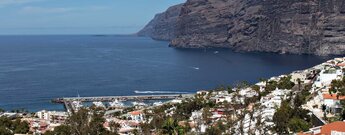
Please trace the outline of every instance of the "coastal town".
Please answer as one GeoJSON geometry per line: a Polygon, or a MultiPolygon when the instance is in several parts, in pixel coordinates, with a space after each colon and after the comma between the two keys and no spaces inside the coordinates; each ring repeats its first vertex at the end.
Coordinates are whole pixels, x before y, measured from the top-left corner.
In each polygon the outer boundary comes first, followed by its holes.
{"type": "Polygon", "coordinates": [[[59,99],[65,105],[66,111],[59,111],[43,110],[33,113],[16,111],[8,112],[4,110],[0,110],[0,134],[38,134],[52,135],[71,134],[81,135],[89,134],[151,135],[165,134],[172,135],[209,135],[232,134],[236,135],[240,134],[247,135],[276,134],[321,135],[345,135],[345,58],[336,58],[305,70],[295,71],[289,74],[272,77],[267,79],[263,78],[258,80],[258,83],[252,84],[244,81],[231,86],[220,86],[212,90],[200,90],[195,94],[175,95],[169,98],[169,95],[161,96],[147,96],[137,100],[129,105],[124,104],[126,99],[115,98],[99,100],[96,98],[88,98],[78,97],[70,99],[59,99]],[[156,102],[148,104],[143,101],[149,99],[156,100],[156,102]],[[84,102],[89,102],[91,105],[86,106],[84,102]],[[158,99],[151,99],[155,97],[158,99]],[[162,99],[166,101],[159,101],[162,99]]]}

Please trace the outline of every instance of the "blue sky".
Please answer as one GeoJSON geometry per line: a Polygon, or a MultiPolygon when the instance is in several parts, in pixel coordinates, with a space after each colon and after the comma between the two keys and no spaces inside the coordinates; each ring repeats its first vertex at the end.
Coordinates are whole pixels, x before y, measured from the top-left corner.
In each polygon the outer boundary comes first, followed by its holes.
{"type": "Polygon", "coordinates": [[[128,34],[135,33],[143,27],[153,18],[156,13],[163,12],[169,7],[176,4],[182,3],[186,0],[0,0],[0,35],[20,35],[37,34],[41,35],[48,34],[128,34]]]}

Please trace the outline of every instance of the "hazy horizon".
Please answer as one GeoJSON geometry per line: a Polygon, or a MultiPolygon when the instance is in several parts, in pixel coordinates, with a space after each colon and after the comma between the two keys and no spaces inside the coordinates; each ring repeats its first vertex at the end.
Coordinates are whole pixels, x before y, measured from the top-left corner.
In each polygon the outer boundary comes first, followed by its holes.
{"type": "Polygon", "coordinates": [[[0,24],[0,35],[95,35],[99,34],[110,35],[129,35],[135,33],[141,29],[153,18],[155,14],[165,11],[169,7],[183,2],[186,0],[179,0],[159,1],[159,3],[155,0],[136,1],[130,0],[118,0],[114,1],[110,0],[92,1],[88,1],[76,0],[72,1],[64,0],[0,0],[0,15],[2,18],[0,24]]]}

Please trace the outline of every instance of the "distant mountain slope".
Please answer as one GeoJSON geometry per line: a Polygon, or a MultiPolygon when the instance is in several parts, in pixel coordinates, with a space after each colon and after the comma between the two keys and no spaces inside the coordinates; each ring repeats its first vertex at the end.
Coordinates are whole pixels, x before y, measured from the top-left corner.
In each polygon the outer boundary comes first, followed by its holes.
{"type": "Polygon", "coordinates": [[[175,6],[169,9],[165,13],[159,14],[138,34],[140,35],[149,36],[155,39],[162,40],[170,40],[173,47],[191,48],[210,47],[222,47],[231,48],[238,51],[256,51],[285,53],[325,55],[334,54],[340,55],[345,54],[345,0],[188,0],[182,5],[175,6]]]}

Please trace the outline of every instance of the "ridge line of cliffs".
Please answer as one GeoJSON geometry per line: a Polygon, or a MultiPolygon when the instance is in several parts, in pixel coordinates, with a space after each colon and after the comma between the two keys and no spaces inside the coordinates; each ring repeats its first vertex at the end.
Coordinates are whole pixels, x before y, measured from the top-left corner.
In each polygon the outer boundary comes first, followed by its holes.
{"type": "Polygon", "coordinates": [[[272,52],[302,54],[329,55],[345,55],[345,0],[188,0],[184,3],[171,7],[166,11],[156,15],[152,21],[143,29],[137,33],[140,36],[148,36],[156,40],[166,40],[170,41],[170,46],[181,48],[194,48],[215,47],[230,48],[236,51],[253,51],[272,52]]]}

